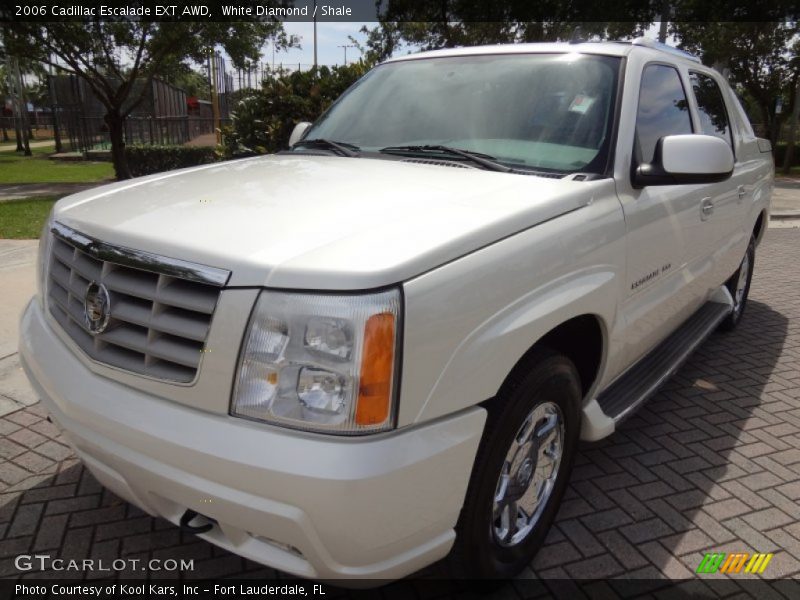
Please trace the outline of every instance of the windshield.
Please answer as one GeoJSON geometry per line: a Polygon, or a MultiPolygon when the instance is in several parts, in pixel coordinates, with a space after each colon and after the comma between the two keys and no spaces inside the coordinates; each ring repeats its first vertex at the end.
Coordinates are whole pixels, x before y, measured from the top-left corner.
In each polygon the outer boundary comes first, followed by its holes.
{"type": "Polygon", "coordinates": [[[620,62],[618,58],[571,53],[558,54],[481,55],[412,60],[386,64],[375,68],[345,93],[309,130],[304,139],[322,139],[354,144],[364,152],[378,151],[386,147],[440,145],[483,153],[511,166],[565,172],[583,171],[602,172],[606,166],[620,62]]]}

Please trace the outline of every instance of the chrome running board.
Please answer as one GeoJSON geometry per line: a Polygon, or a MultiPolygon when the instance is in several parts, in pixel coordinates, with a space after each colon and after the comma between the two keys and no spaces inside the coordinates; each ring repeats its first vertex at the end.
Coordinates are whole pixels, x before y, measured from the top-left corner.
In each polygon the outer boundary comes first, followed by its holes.
{"type": "Polygon", "coordinates": [[[663,342],[633,366],[597,397],[597,401],[604,413],[618,425],[630,416],[672,376],[699,345],[710,335],[732,310],[732,300],[725,287],[725,293],[715,293],[715,299],[707,302],[663,342]]]}

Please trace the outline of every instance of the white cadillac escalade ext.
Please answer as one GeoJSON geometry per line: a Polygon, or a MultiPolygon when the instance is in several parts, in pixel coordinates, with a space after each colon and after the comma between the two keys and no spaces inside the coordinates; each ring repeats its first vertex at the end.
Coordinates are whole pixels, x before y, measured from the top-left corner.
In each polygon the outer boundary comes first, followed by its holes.
{"type": "Polygon", "coordinates": [[[46,407],[91,472],[115,494],[228,550],[296,575],[314,578],[398,578],[450,554],[454,565],[473,577],[511,576],[527,565],[545,537],[565,490],[578,441],[602,439],[645,400],[712,330],[736,326],[745,307],[757,246],[766,228],[773,178],[769,143],[756,137],[734,93],[719,74],[677,50],[641,39],[632,42],[493,46],[430,52],[391,60],[370,71],[313,124],[299,124],[288,152],[127,180],[58,201],[40,240],[39,292],[22,317],[20,350],[25,369],[46,407]]]}

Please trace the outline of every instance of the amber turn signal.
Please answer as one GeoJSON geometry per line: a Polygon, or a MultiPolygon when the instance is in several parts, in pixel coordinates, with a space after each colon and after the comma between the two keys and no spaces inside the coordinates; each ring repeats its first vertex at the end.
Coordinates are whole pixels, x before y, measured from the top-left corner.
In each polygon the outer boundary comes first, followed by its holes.
{"type": "Polygon", "coordinates": [[[385,422],[389,416],[391,401],[395,340],[395,316],[390,313],[381,313],[370,316],[366,323],[357,406],[355,420],[358,425],[373,425],[385,422]]]}

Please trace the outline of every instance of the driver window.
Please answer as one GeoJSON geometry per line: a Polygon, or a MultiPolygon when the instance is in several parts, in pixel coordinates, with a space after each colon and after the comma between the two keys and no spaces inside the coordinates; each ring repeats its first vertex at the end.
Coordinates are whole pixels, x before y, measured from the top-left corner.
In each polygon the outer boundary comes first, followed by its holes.
{"type": "Polygon", "coordinates": [[[674,68],[664,65],[654,64],[646,67],[642,76],[636,124],[636,135],[637,159],[639,163],[648,163],[652,161],[657,141],[663,136],[693,133],[688,103],[678,71],[674,68]]]}

